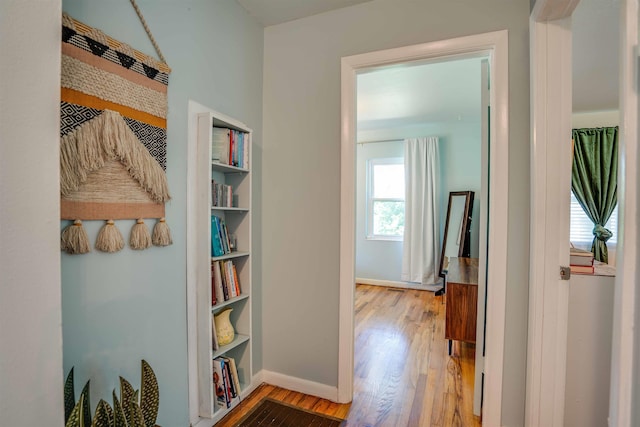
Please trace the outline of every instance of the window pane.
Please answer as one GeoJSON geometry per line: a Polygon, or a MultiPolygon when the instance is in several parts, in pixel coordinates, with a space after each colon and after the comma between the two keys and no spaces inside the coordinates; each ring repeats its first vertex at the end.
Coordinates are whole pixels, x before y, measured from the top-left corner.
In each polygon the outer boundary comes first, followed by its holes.
{"type": "MultiPolygon", "coordinates": [[[[571,194],[570,232],[570,241],[580,247],[588,247],[590,249],[593,238],[593,223],[589,219],[578,202],[572,191],[571,194]]],[[[607,244],[615,244],[617,241],[617,218],[618,209],[617,205],[605,226],[608,229],[614,234],[608,241],[607,244]]]]}
{"type": "Polygon", "coordinates": [[[373,198],[385,198],[404,199],[404,164],[374,164],[373,176],[374,180],[373,185],[373,198]]]}
{"type": "Polygon", "coordinates": [[[404,231],[404,201],[383,201],[373,200],[373,235],[398,236],[402,236],[404,231]]]}

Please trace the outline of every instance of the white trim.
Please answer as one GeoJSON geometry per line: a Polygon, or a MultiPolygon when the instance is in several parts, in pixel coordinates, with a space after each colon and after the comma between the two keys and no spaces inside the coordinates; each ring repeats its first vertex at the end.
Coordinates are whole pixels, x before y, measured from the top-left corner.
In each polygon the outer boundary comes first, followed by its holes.
{"type": "Polygon", "coordinates": [[[639,329],[634,327],[638,301],[637,283],[640,272],[637,261],[640,256],[638,241],[638,178],[638,136],[640,132],[638,119],[639,101],[637,85],[638,79],[638,0],[624,0],[621,4],[620,86],[620,130],[618,192],[620,221],[619,225],[617,270],[614,300],[614,314],[609,419],[609,427],[623,427],[638,425],[638,414],[633,411],[638,398],[638,366],[634,359],[637,348],[639,329]]]}
{"type": "Polygon", "coordinates": [[[568,303],[569,281],[560,281],[559,265],[568,265],[570,175],[571,161],[570,140],[572,101],[571,25],[569,16],[578,1],[562,0],[538,0],[530,18],[531,96],[531,191],[529,315],[526,406],[525,426],[562,426],[564,422],[568,303]],[[549,22],[540,20],[549,16],[566,19],[549,22]],[[556,10],[555,14],[547,15],[550,9],[556,10]],[[558,14],[561,9],[566,15],[558,14]]]}
{"type": "Polygon", "coordinates": [[[319,383],[266,370],[262,370],[260,374],[262,382],[280,387],[286,389],[314,396],[329,400],[333,402],[337,402],[338,392],[337,387],[327,385],[319,383]]]}
{"type": "Polygon", "coordinates": [[[428,291],[433,291],[425,287],[425,285],[410,282],[394,281],[374,279],[355,277],[355,283],[359,284],[375,286],[396,288],[405,289],[423,290],[428,291]]]}
{"type": "Polygon", "coordinates": [[[198,372],[197,284],[197,275],[198,255],[196,234],[197,236],[197,214],[196,209],[197,191],[197,142],[198,114],[210,111],[206,107],[189,99],[188,106],[188,120],[192,121],[188,124],[187,165],[187,184],[186,188],[187,214],[186,229],[187,235],[186,244],[187,266],[186,275],[187,325],[188,386],[189,412],[190,423],[196,425],[200,418],[199,408],[200,404],[198,372]]]}
{"type": "Polygon", "coordinates": [[[488,150],[490,122],[489,124],[490,96],[489,64],[487,60],[481,60],[481,105],[482,109],[481,118],[481,182],[479,204],[479,254],[478,277],[477,312],[476,342],[474,378],[474,394],[473,413],[478,416],[482,416],[482,406],[484,369],[485,327],[486,312],[485,308],[487,284],[486,278],[487,274],[486,264],[487,256],[487,238],[488,198],[489,194],[488,189],[489,168],[488,161],[489,148],[488,150]]]}
{"type": "MultiPolygon", "coordinates": [[[[508,195],[509,134],[508,121],[508,32],[503,30],[487,33],[357,55],[341,58],[342,84],[341,175],[340,304],[338,395],[340,402],[348,402],[352,399],[353,376],[354,305],[355,217],[355,184],[356,72],[373,67],[411,61],[426,61],[438,58],[484,54],[489,54],[491,63],[491,145],[490,162],[492,166],[490,195],[508,195]]],[[[483,424],[489,426],[500,426],[503,395],[503,370],[506,305],[507,238],[508,220],[508,196],[492,198],[489,204],[490,219],[489,236],[489,257],[488,282],[492,287],[487,299],[487,317],[485,397],[483,409],[483,424]]]]}

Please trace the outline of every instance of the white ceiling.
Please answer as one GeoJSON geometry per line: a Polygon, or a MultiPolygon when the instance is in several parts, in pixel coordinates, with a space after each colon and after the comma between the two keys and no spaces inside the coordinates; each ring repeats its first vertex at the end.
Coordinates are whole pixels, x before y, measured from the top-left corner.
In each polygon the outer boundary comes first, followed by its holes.
{"type": "Polygon", "coordinates": [[[329,11],[367,2],[372,0],[238,0],[236,1],[261,23],[265,26],[275,25],[329,11]]]}
{"type": "MultiPolygon", "coordinates": [[[[416,66],[396,67],[378,70],[358,76],[358,126],[360,130],[372,130],[396,125],[401,126],[429,122],[459,120],[479,120],[479,59],[474,59],[416,66]]],[[[572,17],[573,36],[573,112],[618,109],[618,21],[620,0],[581,0],[572,17]]],[[[266,27],[366,2],[372,0],[237,0],[246,10],[266,27]]]]}
{"type": "Polygon", "coordinates": [[[480,122],[480,70],[480,58],[470,58],[423,64],[390,67],[358,75],[357,80],[357,105],[358,131],[365,131],[412,126],[418,124],[463,121],[480,122]]]}

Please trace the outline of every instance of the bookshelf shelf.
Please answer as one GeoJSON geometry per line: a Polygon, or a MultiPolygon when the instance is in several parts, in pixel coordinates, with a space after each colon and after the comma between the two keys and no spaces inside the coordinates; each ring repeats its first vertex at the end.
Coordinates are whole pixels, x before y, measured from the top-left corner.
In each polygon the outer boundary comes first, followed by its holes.
{"type": "Polygon", "coordinates": [[[234,166],[212,161],[211,164],[212,169],[218,171],[225,173],[249,173],[249,169],[234,166]]]}
{"type": "Polygon", "coordinates": [[[252,130],[242,123],[198,104],[198,111],[194,111],[190,121],[196,126],[195,133],[196,151],[194,157],[195,173],[192,208],[194,212],[195,224],[193,232],[194,246],[194,259],[190,261],[195,272],[195,291],[192,296],[195,301],[195,331],[197,346],[193,371],[198,373],[190,377],[195,397],[189,404],[197,407],[197,420],[191,419],[192,425],[212,425],[223,417],[236,405],[232,402],[230,408],[218,404],[214,391],[214,358],[223,357],[227,363],[231,358],[237,367],[237,378],[240,384],[239,396],[243,396],[254,387],[252,357],[252,267],[251,252],[252,236],[251,223],[252,179],[250,167],[252,130]],[[234,341],[214,350],[212,329],[214,325],[214,315],[228,308],[232,308],[230,319],[235,331],[234,341]],[[213,206],[213,199],[230,204],[232,197],[234,207],[213,206]],[[234,242],[243,251],[232,251],[234,242]],[[233,164],[224,164],[214,160],[220,158],[233,164]],[[228,136],[226,143],[221,135],[228,136]]]}
{"type": "Polygon", "coordinates": [[[234,304],[242,300],[249,298],[249,295],[245,294],[242,294],[241,296],[235,297],[223,302],[220,302],[216,304],[211,306],[212,312],[214,313],[219,311],[223,308],[234,304]]]}
{"type": "Polygon", "coordinates": [[[250,252],[241,251],[237,251],[235,252],[231,252],[231,253],[216,257],[212,257],[210,261],[217,261],[230,259],[246,257],[250,256],[250,252]]]}
{"type": "Polygon", "coordinates": [[[242,213],[249,212],[249,208],[229,207],[222,207],[214,206],[210,209],[213,211],[217,211],[236,212],[240,212],[242,213]]]}
{"type": "Polygon", "coordinates": [[[250,337],[246,335],[236,334],[234,340],[229,344],[221,347],[212,354],[212,359],[222,355],[226,354],[233,349],[250,340],[250,337]]]}

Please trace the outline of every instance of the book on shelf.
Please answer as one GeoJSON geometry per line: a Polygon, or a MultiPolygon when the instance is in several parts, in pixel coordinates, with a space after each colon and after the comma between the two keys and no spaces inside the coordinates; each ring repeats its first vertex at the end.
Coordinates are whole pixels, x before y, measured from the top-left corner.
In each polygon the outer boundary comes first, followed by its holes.
{"type": "Polygon", "coordinates": [[[211,192],[212,190],[212,207],[233,207],[234,195],[233,189],[231,185],[219,183],[212,179],[211,192]]]}
{"type": "Polygon", "coordinates": [[[224,381],[224,360],[217,358],[213,360],[213,383],[215,398],[217,405],[221,407],[228,407],[227,404],[226,391],[227,387],[224,381]]]}
{"type": "Polygon", "coordinates": [[[211,215],[211,226],[212,256],[216,257],[231,253],[232,246],[230,240],[230,236],[226,224],[224,220],[215,215],[211,215]]]}
{"type": "Polygon", "coordinates": [[[216,257],[221,256],[225,254],[220,233],[220,220],[217,216],[213,215],[211,217],[211,248],[212,256],[216,257]]]}
{"type": "Polygon", "coordinates": [[[217,301],[218,303],[218,299],[216,296],[216,288],[215,271],[215,267],[212,263],[211,266],[211,305],[216,305],[217,301]]]}
{"type": "Polygon", "coordinates": [[[237,296],[241,295],[239,280],[236,267],[232,262],[231,266],[233,274],[234,280],[234,285],[236,292],[237,296]]]}
{"type": "Polygon", "coordinates": [[[211,316],[212,336],[212,343],[213,351],[215,351],[219,349],[219,344],[215,325],[215,321],[213,316],[211,316]]]}
{"type": "Polygon", "coordinates": [[[238,397],[238,391],[234,382],[231,370],[230,359],[227,357],[221,356],[224,361],[224,365],[228,380],[228,396],[232,399],[238,397]]]}
{"type": "Polygon", "coordinates": [[[214,127],[212,132],[211,149],[211,153],[212,161],[224,164],[229,164],[229,151],[230,129],[214,127]]]}
{"type": "Polygon", "coordinates": [[[594,262],[594,255],[592,252],[585,250],[576,248],[571,246],[570,251],[570,265],[581,266],[593,266],[594,262]]]}
{"type": "Polygon", "coordinates": [[[582,274],[594,274],[595,270],[593,266],[581,265],[570,265],[570,267],[571,273],[582,274]]]}
{"type": "Polygon", "coordinates": [[[212,262],[212,276],[213,286],[212,293],[215,293],[216,302],[215,304],[223,302],[241,295],[241,288],[236,266],[233,260],[218,260],[212,262]]]}
{"type": "MultiPolygon", "coordinates": [[[[239,387],[236,387],[233,370],[232,370],[230,358],[224,357],[217,357],[213,359],[214,371],[214,383],[216,398],[216,400],[220,406],[229,408],[231,405],[234,399],[239,398],[239,387]],[[215,379],[219,380],[216,383],[215,379]]],[[[235,375],[237,378],[237,370],[235,375]]]]}
{"type": "Polygon", "coordinates": [[[232,129],[217,127],[213,127],[211,146],[212,157],[212,161],[245,169],[249,168],[249,160],[248,151],[249,137],[247,133],[232,129]]]}
{"type": "Polygon", "coordinates": [[[235,280],[233,270],[234,266],[232,260],[228,260],[223,263],[224,267],[225,275],[226,279],[225,284],[227,288],[230,298],[238,297],[238,294],[235,285],[235,280]]]}
{"type": "Polygon", "coordinates": [[[239,377],[237,370],[237,365],[236,367],[235,359],[231,357],[227,357],[225,358],[229,364],[231,372],[232,380],[238,397],[241,393],[241,388],[240,384],[239,377]]]}
{"type": "Polygon", "coordinates": [[[222,275],[220,267],[220,261],[216,261],[212,263],[213,274],[212,277],[214,283],[214,287],[216,298],[216,303],[225,301],[223,288],[222,281],[222,275]]]}
{"type": "Polygon", "coordinates": [[[220,235],[222,242],[224,253],[227,254],[231,253],[231,249],[229,241],[229,235],[226,224],[224,220],[220,220],[220,235]]]}

